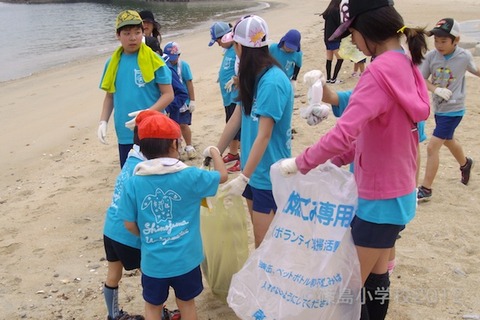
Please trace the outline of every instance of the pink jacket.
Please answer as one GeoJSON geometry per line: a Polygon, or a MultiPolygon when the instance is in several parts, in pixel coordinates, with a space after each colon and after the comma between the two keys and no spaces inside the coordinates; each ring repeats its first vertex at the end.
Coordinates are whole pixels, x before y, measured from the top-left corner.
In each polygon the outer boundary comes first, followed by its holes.
{"type": "Polygon", "coordinates": [[[296,158],[296,163],[301,173],[305,173],[330,159],[336,165],[344,165],[354,161],[354,172],[360,197],[368,200],[391,199],[411,193],[417,185],[415,179],[418,138],[416,123],[428,118],[430,110],[428,93],[424,79],[418,69],[405,54],[395,51],[388,51],[378,56],[368,67],[361,77],[351,96],[348,107],[333,128],[296,158]]]}

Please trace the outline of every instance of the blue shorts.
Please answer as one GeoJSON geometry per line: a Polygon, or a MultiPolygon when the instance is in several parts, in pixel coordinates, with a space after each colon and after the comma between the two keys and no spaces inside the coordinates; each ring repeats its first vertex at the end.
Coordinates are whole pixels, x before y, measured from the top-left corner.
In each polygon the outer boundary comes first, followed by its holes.
{"type": "Polygon", "coordinates": [[[123,166],[125,163],[127,158],[130,151],[133,147],[133,144],[120,144],[118,145],[119,153],[120,167],[123,168],[123,166]]]}
{"type": "MultiPolygon", "coordinates": [[[[236,103],[233,103],[228,106],[225,106],[226,123],[227,122],[233,114],[237,105],[236,103]]],[[[239,130],[233,139],[234,140],[240,141],[241,128],[239,130]]]]}
{"type": "Polygon", "coordinates": [[[179,114],[177,123],[181,125],[182,124],[191,125],[192,115],[192,113],[191,112],[187,110],[188,111],[183,112],[179,114]]]}
{"type": "Polygon", "coordinates": [[[203,290],[202,276],[200,266],[198,266],[191,271],[185,274],[179,276],[168,278],[155,278],[142,274],[142,278],[141,281],[143,289],[143,297],[146,302],[157,306],[161,305],[167,300],[170,286],[174,289],[176,298],[177,298],[183,301],[188,301],[193,299],[200,294],[203,290]]]}
{"type": "Polygon", "coordinates": [[[253,210],[260,213],[269,214],[272,210],[275,214],[277,207],[273,197],[273,194],[271,190],[265,190],[257,189],[249,185],[247,185],[242,195],[248,200],[252,200],[253,204],[253,210]]]}
{"type": "Polygon", "coordinates": [[[180,124],[180,113],[178,108],[171,108],[167,107],[166,110],[167,115],[168,113],[169,118],[176,122],[176,123],[180,124]]]}
{"type": "Polygon", "coordinates": [[[340,47],[340,41],[325,41],[326,49],[331,51],[338,50],[340,47]]]}
{"type": "Polygon", "coordinates": [[[130,270],[139,269],[140,267],[141,253],[139,249],[125,245],[114,240],[104,235],[104,245],[106,256],[107,261],[111,262],[115,262],[119,261],[122,263],[125,270],[130,270]]]}
{"type": "Polygon", "coordinates": [[[351,223],[351,230],[354,243],[357,246],[372,248],[390,248],[394,247],[397,238],[399,234],[405,227],[405,225],[381,224],[372,223],[355,216],[351,223]]]}
{"type": "Polygon", "coordinates": [[[434,136],[441,139],[449,140],[453,139],[454,133],[456,129],[460,123],[463,117],[461,116],[452,116],[454,117],[447,116],[435,115],[436,126],[434,130],[433,135],[434,136]]]}

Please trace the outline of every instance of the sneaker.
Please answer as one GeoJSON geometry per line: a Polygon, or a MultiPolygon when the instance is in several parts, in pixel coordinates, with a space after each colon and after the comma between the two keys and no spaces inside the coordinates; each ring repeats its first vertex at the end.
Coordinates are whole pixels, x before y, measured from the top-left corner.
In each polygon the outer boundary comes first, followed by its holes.
{"type": "Polygon", "coordinates": [[[172,311],[168,309],[165,307],[163,307],[162,316],[162,320],[181,320],[181,315],[179,310],[177,309],[172,311]]]}
{"type": "Polygon", "coordinates": [[[234,165],[228,168],[227,167],[227,172],[230,173],[240,172],[241,170],[240,166],[240,162],[241,161],[237,160],[234,165]]]}
{"type": "Polygon", "coordinates": [[[234,155],[230,153],[227,154],[227,155],[223,157],[223,162],[226,163],[237,161],[239,161],[240,160],[238,152],[236,155],[234,155]]]}
{"type": "Polygon", "coordinates": [[[328,79],[327,78],[326,83],[330,83],[328,84],[332,83],[332,79],[328,79]]]}
{"type": "Polygon", "coordinates": [[[344,82],[343,80],[337,79],[333,79],[329,82],[332,84],[340,84],[344,82]]]}
{"type": "Polygon", "coordinates": [[[359,77],[359,74],[357,72],[353,72],[351,75],[351,77],[356,78],[354,77],[359,77]]]}
{"type": "Polygon", "coordinates": [[[466,163],[464,166],[460,167],[461,175],[461,180],[462,184],[467,185],[468,183],[469,182],[471,169],[473,168],[473,163],[474,165],[473,159],[466,157],[466,163]]]}
{"type": "Polygon", "coordinates": [[[188,159],[190,159],[191,160],[196,158],[197,157],[197,153],[194,147],[190,145],[188,146],[186,146],[185,149],[188,159]]]}
{"type": "Polygon", "coordinates": [[[418,202],[420,202],[429,201],[432,195],[432,190],[424,187],[422,186],[420,186],[417,190],[417,198],[418,202]]]}

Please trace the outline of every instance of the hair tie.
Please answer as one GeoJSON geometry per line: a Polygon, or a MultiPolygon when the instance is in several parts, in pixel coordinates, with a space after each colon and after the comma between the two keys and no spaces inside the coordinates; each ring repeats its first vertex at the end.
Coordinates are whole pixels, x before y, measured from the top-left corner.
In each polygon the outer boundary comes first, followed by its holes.
{"type": "Polygon", "coordinates": [[[397,30],[397,33],[404,33],[404,30],[407,28],[404,24],[404,26],[397,30]]]}

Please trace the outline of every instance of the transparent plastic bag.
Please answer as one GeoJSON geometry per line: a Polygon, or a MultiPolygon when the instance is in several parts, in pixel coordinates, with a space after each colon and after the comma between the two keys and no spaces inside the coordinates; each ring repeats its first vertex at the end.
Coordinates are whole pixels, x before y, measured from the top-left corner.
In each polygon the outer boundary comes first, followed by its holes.
{"type": "Polygon", "coordinates": [[[260,247],[252,253],[243,267],[233,278],[227,300],[229,305],[241,319],[329,319],[356,320],[360,319],[361,295],[361,279],[359,262],[349,226],[357,209],[358,194],[353,174],[328,162],[311,171],[306,175],[297,174],[289,177],[284,177],[280,174],[278,162],[272,166],[270,171],[274,197],[278,207],[275,217],[260,247]]]}
{"type": "Polygon", "coordinates": [[[215,197],[209,198],[202,202],[201,211],[201,231],[205,258],[201,266],[202,271],[213,293],[221,299],[225,300],[228,292],[233,274],[239,271],[248,257],[249,251],[248,247],[247,216],[246,209],[242,196],[228,197],[225,198],[218,195],[215,197]]]}

